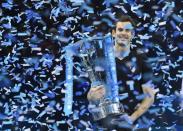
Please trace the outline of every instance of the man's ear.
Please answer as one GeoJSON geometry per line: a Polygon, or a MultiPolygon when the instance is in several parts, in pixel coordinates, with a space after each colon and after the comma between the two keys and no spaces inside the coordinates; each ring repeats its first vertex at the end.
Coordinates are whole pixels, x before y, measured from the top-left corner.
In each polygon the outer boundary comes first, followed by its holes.
{"type": "Polygon", "coordinates": [[[115,33],[116,33],[114,29],[112,31],[112,36],[115,37],[115,33]]]}

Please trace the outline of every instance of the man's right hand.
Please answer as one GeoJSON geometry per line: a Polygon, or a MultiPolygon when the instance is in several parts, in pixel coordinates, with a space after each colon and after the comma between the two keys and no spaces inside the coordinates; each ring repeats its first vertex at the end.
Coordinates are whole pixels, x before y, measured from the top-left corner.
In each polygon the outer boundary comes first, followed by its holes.
{"type": "Polygon", "coordinates": [[[103,96],[104,98],[105,93],[105,89],[103,85],[101,85],[99,86],[90,88],[90,89],[87,95],[87,99],[90,101],[96,101],[102,98],[103,96]]]}

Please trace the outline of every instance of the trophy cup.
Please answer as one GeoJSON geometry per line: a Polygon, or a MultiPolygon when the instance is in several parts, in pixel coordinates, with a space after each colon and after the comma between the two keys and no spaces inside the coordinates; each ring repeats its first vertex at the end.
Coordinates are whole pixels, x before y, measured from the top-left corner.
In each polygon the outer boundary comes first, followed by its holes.
{"type": "MultiPolygon", "coordinates": [[[[105,88],[106,92],[105,96],[98,101],[90,101],[89,107],[89,111],[90,111],[95,121],[102,119],[108,116],[109,115],[120,115],[124,113],[124,110],[122,105],[120,104],[118,96],[118,88],[116,72],[116,66],[114,53],[113,48],[113,43],[111,34],[107,34],[106,36],[100,37],[92,37],[85,39],[82,40],[74,44],[70,45],[68,45],[65,49],[68,55],[67,57],[66,55],[67,64],[69,68],[65,71],[67,75],[72,76],[72,68],[69,66],[72,66],[72,59],[68,56],[78,56],[81,58],[82,64],[86,70],[86,71],[91,82],[91,88],[94,88],[98,86],[103,85],[105,88]]],[[[71,107],[72,99],[72,88],[73,87],[69,86],[68,87],[66,95],[67,101],[65,101],[64,107],[66,115],[71,113],[72,105],[71,107]]],[[[68,76],[67,83],[71,83],[68,85],[72,85],[71,78],[69,77],[68,76]]]]}
{"type": "Polygon", "coordinates": [[[80,56],[82,59],[82,63],[84,66],[88,74],[88,76],[91,82],[91,88],[94,88],[98,86],[103,85],[105,88],[106,92],[105,96],[98,101],[91,101],[89,105],[89,110],[96,121],[104,118],[108,116],[109,115],[116,115],[123,114],[124,110],[122,106],[119,101],[118,94],[118,88],[116,72],[116,66],[114,53],[113,48],[113,43],[111,34],[109,34],[103,37],[96,37],[86,41],[81,44],[80,49],[80,56]]]}

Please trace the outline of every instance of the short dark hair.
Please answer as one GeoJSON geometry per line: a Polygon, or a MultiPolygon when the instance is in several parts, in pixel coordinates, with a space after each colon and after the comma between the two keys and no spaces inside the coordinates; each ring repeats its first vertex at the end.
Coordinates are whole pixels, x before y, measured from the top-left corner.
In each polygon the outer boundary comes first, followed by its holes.
{"type": "Polygon", "coordinates": [[[122,15],[118,16],[115,22],[115,25],[113,29],[117,28],[116,27],[117,22],[128,22],[128,21],[132,23],[130,24],[132,24],[134,28],[136,26],[135,22],[130,16],[126,15],[122,15]]]}

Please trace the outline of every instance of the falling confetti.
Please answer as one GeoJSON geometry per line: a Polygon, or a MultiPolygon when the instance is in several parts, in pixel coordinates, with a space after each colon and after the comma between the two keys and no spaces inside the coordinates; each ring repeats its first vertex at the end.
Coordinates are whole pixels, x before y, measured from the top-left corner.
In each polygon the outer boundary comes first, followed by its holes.
{"type": "MultiPolygon", "coordinates": [[[[1,39],[0,49],[0,130],[22,130],[29,131],[35,128],[41,130],[92,130],[93,122],[91,115],[88,110],[88,102],[86,96],[90,84],[88,80],[88,76],[81,64],[80,60],[73,59],[73,75],[69,76],[66,72],[68,65],[65,59],[64,47],[70,44],[75,44],[93,36],[99,35],[103,35],[111,29],[117,19],[115,16],[122,14],[128,14],[134,19],[136,24],[135,35],[132,45],[134,49],[142,47],[145,52],[149,54],[149,61],[152,66],[153,72],[156,77],[152,78],[156,86],[160,91],[157,93],[155,103],[144,116],[137,123],[137,128],[145,126],[144,123],[148,126],[157,129],[164,125],[164,129],[183,129],[179,115],[182,109],[178,101],[183,75],[182,63],[183,45],[182,39],[183,35],[183,9],[182,11],[183,2],[179,0],[156,0],[152,1],[148,0],[143,1],[123,0],[124,1],[116,0],[111,1],[105,0],[100,1],[92,0],[53,0],[32,0],[30,1],[26,0],[20,1],[7,0],[1,2],[0,7],[0,41],[1,39]],[[72,101],[65,99],[68,92],[68,86],[72,87],[72,76],[73,78],[73,91],[71,95],[72,101]],[[154,118],[148,117],[148,113],[154,116],[154,118]],[[66,111],[69,115],[64,115],[66,111]]],[[[120,94],[119,99],[122,100],[128,99],[129,93],[124,94],[120,94]]],[[[127,82],[131,90],[135,89],[134,83],[131,81],[127,82]]],[[[140,95],[134,91],[132,92],[138,95],[135,97],[140,100],[144,98],[144,94],[140,95]]],[[[136,74],[133,80],[139,80],[141,76],[136,74]]],[[[100,66],[95,70],[103,70],[100,66]]],[[[71,52],[76,54],[79,52],[71,52]]]]}

